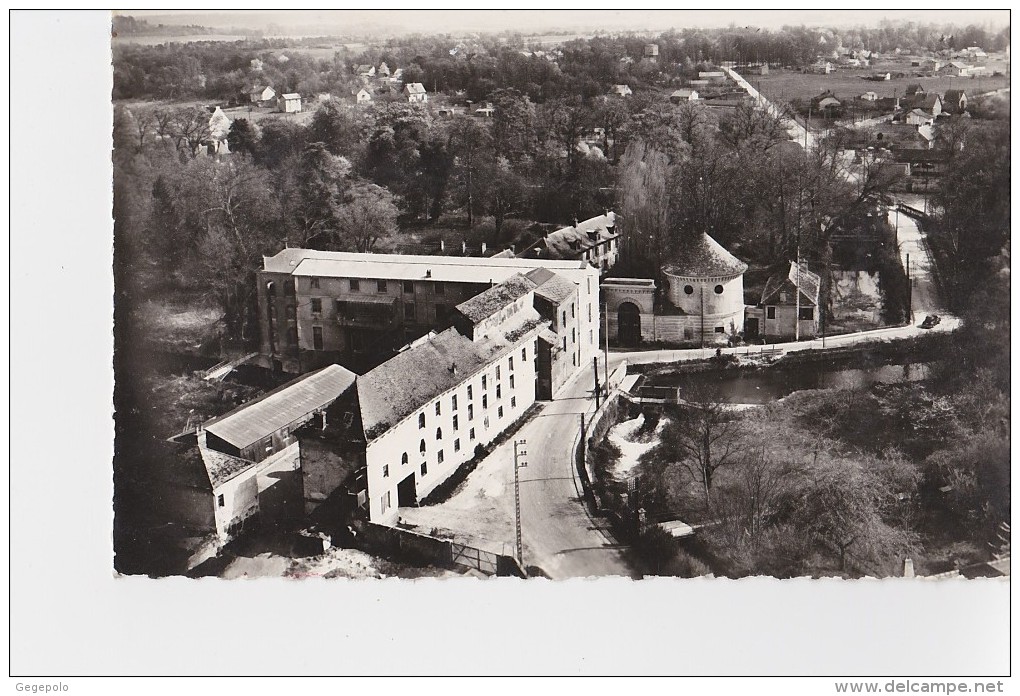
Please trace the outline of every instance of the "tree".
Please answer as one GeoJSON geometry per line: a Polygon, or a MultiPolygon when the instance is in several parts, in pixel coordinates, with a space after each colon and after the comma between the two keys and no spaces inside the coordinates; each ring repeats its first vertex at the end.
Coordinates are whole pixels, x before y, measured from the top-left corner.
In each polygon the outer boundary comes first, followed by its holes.
{"type": "Polygon", "coordinates": [[[804,487],[799,504],[799,517],[803,528],[832,549],[838,556],[841,570],[847,570],[849,558],[853,557],[856,565],[866,572],[874,569],[882,573],[893,574],[902,560],[916,550],[917,534],[891,525],[882,518],[882,506],[895,497],[896,491],[888,489],[870,466],[861,462],[825,456],[819,461],[811,474],[809,484],[804,487]]]}
{"type": "Polygon", "coordinates": [[[238,154],[246,154],[256,157],[258,152],[260,137],[256,126],[251,122],[246,119],[239,118],[232,121],[228,135],[228,146],[231,152],[238,154]]]}
{"type": "Polygon", "coordinates": [[[627,227],[628,250],[632,253],[626,263],[633,264],[632,271],[659,276],[660,270],[659,266],[668,243],[670,230],[669,207],[663,203],[667,200],[667,181],[670,175],[667,155],[638,139],[629,145],[618,166],[621,195],[621,213],[627,227]]]}
{"type": "Polygon", "coordinates": [[[745,146],[749,146],[764,152],[782,142],[789,140],[787,127],[782,118],[774,115],[766,109],[757,107],[752,103],[744,101],[740,103],[732,113],[720,120],[719,128],[722,139],[735,149],[745,146]]]}
{"type": "Polygon", "coordinates": [[[488,130],[475,119],[469,116],[457,116],[450,127],[450,147],[455,157],[453,164],[454,168],[455,185],[459,191],[459,197],[467,212],[469,228],[473,228],[475,210],[479,200],[478,193],[484,185],[479,180],[479,175],[486,162],[490,160],[492,140],[488,130]]]}
{"type": "Polygon", "coordinates": [[[130,118],[133,123],[135,133],[137,137],[136,146],[137,151],[141,152],[144,148],[146,136],[151,132],[156,123],[155,113],[153,108],[145,106],[138,106],[129,110],[130,118]]]}
{"type": "Polygon", "coordinates": [[[360,182],[353,184],[337,214],[335,239],[337,249],[365,253],[375,251],[380,244],[392,239],[398,231],[397,220],[399,212],[393,195],[384,188],[368,182],[360,182]]]}
{"type": "Polygon", "coordinates": [[[702,399],[711,396],[702,389],[699,394],[690,394],[695,400],[671,410],[670,420],[663,430],[661,445],[680,465],[699,486],[702,490],[706,507],[711,510],[713,486],[718,470],[733,465],[744,453],[744,445],[738,436],[741,428],[737,417],[725,404],[702,399]]]}
{"type": "Polygon", "coordinates": [[[336,98],[330,98],[316,110],[309,127],[308,137],[311,142],[323,142],[331,154],[353,158],[360,148],[363,137],[362,129],[352,111],[346,108],[336,98]]]}
{"type": "Polygon", "coordinates": [[[177,148],[181,149],[184,145],[190,155],[196,155],[201,144],[210,137],[209,116],[207,111],[200,107],[185,107],[175,110],[171,126],[171,132],[176,141],[177,148]]]}
{"type": "Polygon", "coordinates": [[[348,177],[351,172],[351,165],[346,159],[331,154],[323,143],[316,142],[306,146],[301,154],[296,175],[297,187],[294,214],[298,226],[299,242],[305,244],[319,237],[329,239],[338,230],[338,215],[340,206],[349,186],[348,177]]]}
{"type": "Polygon", "coordinates": [[[536,141],[536,114],[535,107],[528,97],[513,89],[502,89],[491,94],[494,107],[492,130],[493,145],[496,155],[515,163],[534,154],[536,141]]]}
{"type": "Polygon", "coordinates": [[[502,229],[503,224],[506,218],[521,212],[527,199],[527,191],[524,179],[515,172],[509,160],[501,158],[485,168],[484,173],[485,180],[483,194],[486,205],[486,211],[494,218],[497,240],[502,229]]]}

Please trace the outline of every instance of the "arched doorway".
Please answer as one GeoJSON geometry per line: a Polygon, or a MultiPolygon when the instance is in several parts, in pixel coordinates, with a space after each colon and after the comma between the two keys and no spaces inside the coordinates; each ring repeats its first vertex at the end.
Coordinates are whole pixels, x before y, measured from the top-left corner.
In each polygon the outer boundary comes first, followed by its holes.
{"type": "Polygon", "coordinates": [[[634,304],[630,302],[623,302],[618,309],[618,339],[621,344],[627,346],[631,346],[638,345],[641,341],[641,320],[639,308],[634,304]]]}

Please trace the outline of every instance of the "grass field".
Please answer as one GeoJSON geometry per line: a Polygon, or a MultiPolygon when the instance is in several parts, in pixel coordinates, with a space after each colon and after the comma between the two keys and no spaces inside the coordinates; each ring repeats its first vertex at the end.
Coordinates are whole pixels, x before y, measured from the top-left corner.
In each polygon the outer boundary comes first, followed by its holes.
{"type": "MultiPolygon", "coordinates": [[[[807,100],[829,89],[839,98],[849,98],[871,91],[882,97],[904,96],[907,85],[920,83],[926,91],[944,94],[947,89],[964,89],[969,96],[1010,86],[1007,75],[979,77],[918,77],[908,62],[882,63],[868,68],[839,70],[828,75],[804,73],[794,71],[774,70],[767,76],[746,76],[747,80],[767,97],[775,101],[784,103],[796,99],[807,100]],[[873,74],[886,72],[894,74],[899,72],[906,73],[906,77],[892,79],[888,81],[870,81],[862,78],[873,74]]],[[[990,61],[987,65],[989,72],[1005,71],[1005,64],[990,61]]]]}

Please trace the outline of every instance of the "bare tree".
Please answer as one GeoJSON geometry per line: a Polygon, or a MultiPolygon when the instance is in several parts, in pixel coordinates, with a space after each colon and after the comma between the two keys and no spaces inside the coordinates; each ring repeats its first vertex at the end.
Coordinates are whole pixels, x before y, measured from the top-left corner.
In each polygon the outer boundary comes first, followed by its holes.
{"type": "Polygon", "coordinates": [[[146,136],[150,133],[156,123],[155,113],[152,107],[142,106],[132,108],[129,112],[131,116],[137,137],[137,142],[136,146],[138,153],[143,150],[146,136]]]}
{"type": "Polygon", "coordinates": [[[200,145],[210,137],[209,113],[200,107],[185,107],[175,110],[171,124],[171,133],[175,138],[178,149],[185,145],[192,156],[196,155],[200,145]]]}
{"type": "Polygon", "coordinates": [[[663,430],[662,444],[671,449],[681,466],[702,489],[707,507],[712,508],[713,485],[718,471],[737,462],[745,452],[745,444],[740,437],[740,425],[737,414],[725,404],[707,400],[711,396],[705,393],[689,394],[696,399],[675,409],[670,422],[663,430]]]}

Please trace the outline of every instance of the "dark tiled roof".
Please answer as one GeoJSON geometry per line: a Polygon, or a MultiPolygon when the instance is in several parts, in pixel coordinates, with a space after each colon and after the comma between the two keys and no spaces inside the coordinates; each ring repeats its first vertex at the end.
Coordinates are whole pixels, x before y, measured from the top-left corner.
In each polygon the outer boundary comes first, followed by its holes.
{"type": "Polygon", "coordinates": [[[357,375],[339,365],[330,365],[320,370],[303,376],[229,412],[206,423],[203,428],[240,449],[250,445],[286,426],[324,407],[336,399],[354,383],[357,375]]]}
{"type": "Polygon", "coordinates": [[[501,309],[511,304],[535,288],[536,284],[530,279],[518,273],[504,281],[486,290],[472,298],[456,306],[456,309],[468,319],[474,322],[482,321],[501,309]]]}
{"type": "Polygon", "coordinates": [[[514,345],[500,334],[475,342],[463,335],[453,327],[404,351],[357,379],[357,388],[366,440],[370,442],[403,419],[429,403],[438,396],[453,388],[509,350],[514,345]]]}
{"type": "Polygon", "coordinates": [[[220,485],[247,470],[256,466],[255,462],[223,453],[206,447],[199,447],[200,453],[208,475],[210,483],[214,489],[220,485]]]}
{"type": "MultiPolygon", "coordinates": [[[[798,275],[798,263],[790,262],[789,272],[785,275],[780,273],[772,276],[768,279],[762,294],[761,304],[778,304],[775,300],[782,288],[786,286],[792,291],[797,287],[798,275]]],[[[801,292],[812,305],[816,305],[819,297],[820,277],[816,274],[801,266],[799,270],[799,277],[801,292]]]]}
{"type": "Polygon", "coordinates": [[[546,247],[554,257],[567,258],[578,256],[581,252],[617,236],[615,231],[616,219],[615,213],[611,212],[603,215],[597,216],[579,223],[573,227],[562,228],[551,233],[545,238],[546,247]],[[588,234],[594,232],[594,239],[588,234]]]}
{"type": "Polygon", "coordinates": [[[701,234],[683,244],[677,259],[664,268],[665,272],[672,275],[688,277],[713,277],[743,274],[747,269],[747,264],[736,258],[706,233],[701,234]]]}
{"type": "Polygon", "coordinates": [[[561,303],[573,295],[576,290],[576,285],[571,281],[546,269],[536,269],[525,275],[536,284],[535,294],[557,305],[561,303]]]}

